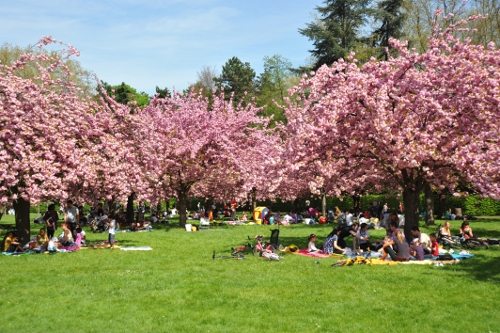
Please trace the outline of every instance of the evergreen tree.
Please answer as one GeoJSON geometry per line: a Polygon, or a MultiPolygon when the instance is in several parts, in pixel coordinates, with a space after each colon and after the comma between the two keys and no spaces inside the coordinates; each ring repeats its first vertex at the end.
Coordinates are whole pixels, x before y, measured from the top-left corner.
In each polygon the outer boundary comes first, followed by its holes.
{"type": "MultiPolygon", "coordinates": [[[[403,9],[404,0],[382,0],[377,5],[377,9],[375,15],[376,20],[380,22],[380,26],[373,32],[374,41],[376,46],[383,48],[389,47],[389,38],[401,38],[403,26],[405,19],[405,15],[403,9]]],[[[381,50],[386,60],[387,56],[385,50],[381,50]]]]}
{"type": "Polygon", "coordinates": [[[218,86],[218,90],[224,92],[226,99],[229,99],[233,93],[234,95],[233,99],[235,103],[244,102],[248,102],[250,96],[252,96],[254,92],[254,80],[256,75],[254,70],[253,70],[248,62],[243,63],[238,57],[231,57],[223,66],[221,75],[214,80],[218,86]]]}
{"type": "Polygon", "coordinates": [[[155,89],[156,93],[156,96],[159,98],[169,98],[171,97],[171,93],[169,89],[167,87],[163,88],[161,88],[158,86],[157,85],[155,89]]]}
{"type": "Polygon", "coordinates": [[[116,101],[121,104],[127,105],[130,104],[136,105],[140,107],[143,107],[149,104],[149,97],[146,93],[142,92],[137,92],[137,90],[129,85],[123,82],[121,84],[113,86],[105,82],[102,82],[103,87],[105,88],[107,93],[116,101]]]}
{"type": "Polygon", "coordinates": [[[316,59],[314,66],[315,70],[324,64],[330,65],[337,60],[345,57],[352,48],[358,43],[363,43],[363,38],[359,35],[359,30],[366,21],[369,14],[369,5],[372,0],[325,0],[324,6],[318,6],[317,9],[320,14],[320,19],[308,24],[305,28],[298,31],[312,40],[315,48],[310,51],[316,59]]]}

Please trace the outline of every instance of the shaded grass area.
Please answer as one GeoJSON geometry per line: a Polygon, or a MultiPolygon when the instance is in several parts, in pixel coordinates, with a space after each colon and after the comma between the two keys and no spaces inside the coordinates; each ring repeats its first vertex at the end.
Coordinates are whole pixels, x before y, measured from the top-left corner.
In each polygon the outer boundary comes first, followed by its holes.
{"type": "MultiPolygon", "coordinates": [[[[124,246],[150,245],[154,250],[147,252],[126,252],[114,249],[85,249],[75,253],[51,255],[29,255],[14,257],[0,257],[0,304],[1,332],[244,332],[325,332],[367,330],[374,332],[390,331],[399,332],[499,332],[500,322],[498,314],[500,289],[499,247],[473,251],[477,257],[457,265],[444,267],[424,266],[358,266],[335,268],[330,266],[336,259],[315,259],[287,254],[280,262],[269,262],[250,254],[243,260],[212,260],[212,252],[228,254],[231,247],[246,243],[257,234],[270,235],[270,226],[236,226],[214,228],[194,233],[187,233],[180,229],[163,227],[152,232],[134,233],[118,233],[116,239],[124,246]]],[[[332,226],[300,226],[280,227],[280,243],[305,246],[307,236],[313,232],[323,241],[332,226]]],[[[492,236],[500,230],[500,224],[492,219],[472,223],[475,234],[486,233],[492,236]]],[[[107,234],[87,234],[91,241],[106,240],[107,234]]],[[[374,238],[383,238],[383,230],[371,231],[374,238]]],[[[453,222],[454,231],[460,222],[453,222]]]]}

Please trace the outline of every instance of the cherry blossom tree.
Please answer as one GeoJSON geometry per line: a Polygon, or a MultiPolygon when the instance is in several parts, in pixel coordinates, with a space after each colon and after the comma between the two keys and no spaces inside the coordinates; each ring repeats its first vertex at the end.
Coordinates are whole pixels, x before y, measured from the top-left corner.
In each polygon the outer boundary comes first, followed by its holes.
{"type": "MultiPolygon", "coordinates": [[[[82,90],[71,78],[71,73],[65,62],[71,56],[78,55],[78,50],[65,44],[63,50],[49,53],[40,51],[29,52],[21,55],[18,60],[10,64],[0,65],[0,205],[13,204],[16,212],[16,226],[21,240],[26,241],[29,237],[29,203],[51,198],[65,199],[68,195],[68,186],[86,175],[86,170],[79,165],[85,155],[82,146],[86,132],[90,129],[88,119],[90,111],[96,108],[93,100],[85,96],[82,90]],[[34,69],[34,74],[28,78],[22,77],[21,73],[27,65],[34,69]]],[[[44,37],[35,47],[43,47],[57,42],[50,37],[44,37]]]]}
{"type": "Polygon", "coordinates": [[[80,164],[86,172],[86,176],[81,178],[78,183],[72,183],[72,195],[81,199],[85,202],[95,202],[103,199],[111,203],[116,201],[123,202],[133,193],[137,193],[147,195],[148,191],[147,183],[144,178],[142,153],[143,137],[143,127],[148,126],[138,114],[138,110],[132,106],[120,104],[110,97],[102,90],[95,110],[87,118],[89,129],[86,134],[86,140],[81,144],[85,152],[85,156],[80,160],[80,164]]]}
{"type": "Polygon", "coordinates": [[[144,135],[148,138],[144,146],[146,150],[145,156],[146,174],[154,193],[161,196],[174,195],[177,199],[181,225],[185,224],[187,203],[190,196],[201,196],[218,200],[229,200],[233,198],[245,198],[256,182],[261,182],[270,165],[276,164],[280,155],[276,150],[279,142],[278,138],[267,131],[267,121],[257,115],[259,109],[250,104],[246,106],[233,106],[232,101],[225,101],[223,96],[214,96],[211,102],[201,95],[193,93],[186,95],[175,94],[172,98],[155,99],[140,115],[151,126],[144,131],[144,135]]]}
{"type": "Polygon", "coordinates": [[[500,151],[498,139],[500,120],[500,52],[492,42],[486,47],[471,44],[470,40],[455,37],[457,30],[463,36],[463,21],[445,28],[436,27],[428,42],[428,50],[421,54],[408,49],[405,42],[392,40],[391,44],[397,54],[384,61],[373,59],[360,67],[352,54],[349,59],[336,62],[331,67],[323,66],[317,72],[305,77],[295,89],[286,113],[288,124],[287,132],[289,136],[283,159],[290,160],[289,170],[303,182],[306,178],[310,189],[317,192],[324,190],[329,194],[352,193],[361,183],[365,188],[402,190],[405,207],[405,232],[408,237],[410,229],[418,223],[418,197],[426,183],[440,189],[447,188],[453,192],[459,182],[466,182],[477,192],[500,199],[500,151]]]}

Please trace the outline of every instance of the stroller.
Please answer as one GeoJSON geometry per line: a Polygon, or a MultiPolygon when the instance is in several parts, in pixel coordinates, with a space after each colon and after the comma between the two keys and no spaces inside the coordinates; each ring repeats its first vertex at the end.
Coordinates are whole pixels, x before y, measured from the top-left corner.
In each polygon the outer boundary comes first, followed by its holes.
{"type": "Polygon", "coordinates": [[[100,217],[94,217],[94,218],[90,220],[89,225],[93,233],[100,232],[104,232],[108,230],[109,226],[108,221],[108,216],[104,215],[100,217]]]}

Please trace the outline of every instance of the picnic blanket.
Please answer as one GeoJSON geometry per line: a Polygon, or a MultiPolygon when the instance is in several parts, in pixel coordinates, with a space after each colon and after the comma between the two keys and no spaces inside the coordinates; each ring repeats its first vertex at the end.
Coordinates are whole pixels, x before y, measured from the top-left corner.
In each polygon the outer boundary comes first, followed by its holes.
{"type": "Polygon", "coordinates": [[[152,249],[152,247],[148,246],[130,246],[126,247],[120,247],[120,250],[125,251],[151,251],[152,249]]]}
{"type": "Polygon", "coordinates": [[[424,260],[413,260],[402,262],[398,262],[399,264],[412,265],[432,265],[441,266],[445,265],[456,264],[460,262],[461,261],[456,259],[454,260],[440,260],[426,259],[424,260]]]}
{"type": "Polygon", "coordinates": [[[311,257],[316,258],[329,258],[330,256],[330,255],[325,253],[322,251],[314,252],[310,252],[306,249],[301,249],[293,253],[292,251],[292,253],[303,256],[311,257]]]}

